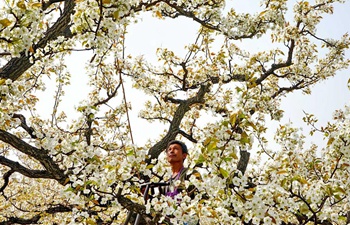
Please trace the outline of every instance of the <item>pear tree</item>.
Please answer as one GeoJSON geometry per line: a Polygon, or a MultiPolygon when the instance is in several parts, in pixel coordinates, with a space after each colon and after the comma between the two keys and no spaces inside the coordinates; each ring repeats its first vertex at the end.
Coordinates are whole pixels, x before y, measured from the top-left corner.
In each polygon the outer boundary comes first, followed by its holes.
{"type": "MultiPolygon", "coordinates": [[[[341,0],[288,1],[284,0],[261,0],[258,11],[240,12],[232,6],[231,1],[215,0],[3,0],[0,13],[0,224],[122,224],[130,210],[142,216],[142,224],[158,224],[168,217],[173,225],[193,221],[205,224],[347,224],[350,220],[350,107],[336,110],[333,119],[326,126],[318,127],[316,116],[305,113],[304,122],[312,128],[309,135],[297,127],[279,122],[284,115],[280,102],[293,92],[311,94],[313,86],[348,68],[350,60],[345,56],[349,48],[350,39],[347,33],[336,39],[321,35],[317,29],[322,20],[333,13],[334,6],[346,2],[341,0]],[[157,61],[150,60],[145,56],[128,53],[129,29],[136,23],[142,24],[142,17],[150,15],[156,20],[175,21],[184,18],[194,25],[197,35],[182,48],[187,54],[178,54],[176,49],[160,46],[154,53],[157,61]],[[178,139],[187,143],[191,150],[187,162],[190,171],[199,171],[200,177],[192,175],[184,185],[197,187],[194,199],[182,192],[174,199],[160,195],[144,201],[140,185],[144,183],[165,181],[169,178],[167,165],[163,153],[168,141],[178,139]],[[320,132],[326,141],[324,146],[315,145],[306,146],[307,136],[320,132]],[[148,125],[143,129],[131,120],[135,109],[139,119],[148,125]],[[267,132],[271,121],[280,123],[272,138],[267,132]],[[85,61],[73,69],[67,64],[71,59],[85,61]],[[259,43],[263,48],[252,50],[246,46],[259,43]],[[137,133],[149,139],[146,143],[139,142],[137,133]],[[269,148],[271,142],[279,147],[269,148]]],[[[148,43],[139,35],[140,42],[148,43]]]]}

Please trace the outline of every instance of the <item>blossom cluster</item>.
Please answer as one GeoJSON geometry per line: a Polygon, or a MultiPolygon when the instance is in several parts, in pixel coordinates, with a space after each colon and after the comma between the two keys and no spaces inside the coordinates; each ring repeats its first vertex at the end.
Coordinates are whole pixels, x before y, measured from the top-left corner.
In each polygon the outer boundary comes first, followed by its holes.
{"type": "MultiPolygon", "coordinates": [[[[224,1],[191,0],[163,1],[144,0],[140,1],[94,0],[76,1],[69,26],[71,34],[65,36],[59,35],[39,49],[31,47],[43,37],[64,9],[64,4],[54,2],[44,11],[36,1],[9,1],[0,20],[0,48],[10,55],[3,60],[10,63],[13,58],[30,56],[31,67],[16,80],[0,78],[0,128],[3,133],[32,146],[40,156],[35,158],[1,137],[0,150],[2,156],[12,157],[25,168],[10,176],[10,180],[0,198],[0,207],[4,212],[0,217],[1,221],[13,216],[26,219],[40,214],[40,223],[91,224],[101,222],[121,224],[131,206],[161,221],[169,220],[174,224],[244,224],[295,224],[307,219],[317,224],[323,221],[339,224],[347,224],[346,216],[350,209],[349,201],[350,191],[349,166],[350,154],[349,125],[350,106],[335,112],[334,121],[319,129],[313,128],[324,135],[327,142],[322,149],[317,145],[305,146],[306,135],[292,124],[280,124],[273,138],[268,136],[269,120],[278,121],[283,117],[280,101],[290,92],[300,90],[310,94],[310,86],[335,74],[350,65],[344,51],[349,48],[350,38],[346,34],[337,41],[316,36],[316,28],[324,14],[332,12],[332,3],[337,1],[316,0],[316,6],[307,1],[296,2],[292,12],[295,17],[287,18],[287,0],[262,0],[260,13],[239,13],[232,9],[225,14],[224,1]],[[130,23],[137,20],[135,16],[151,10],[156,18],[187,16],[202,25],[194,42],[185,46],[186,55],[182,58],[169,48],[157,49],[158,63],[148,62],[143,56],[125,56],[126,36],[130,23]],[[170,170],[157,144],[173,135],[193,142],[186,164],[190,172],[198,171],[199,175],[192,174],[182,185],[195,188],[195,197],[190,196],[184,191],[173,198],[161,195],[144,201],[140,185],[147,181],[167,181],[170,177],[170,170]],[[133,134],[138,133],[146,137],[151,134],[130,123],[130,112],[134,113],[136,107],[140,118],[164,124],[164,130],[156,131],[159,137],[144,144],[133,138],[133,134]],[[78,50],[84,50],[90,57],[80,73],[71,73],[64,59],[78,50]],[[269,50],[248,50],[241,44],[247,37],[256,42],[265,38],[274,46],[269,50]],[[85,98],[81,101],[65,95],[75,76],[80,76],[79,91],[85,98]],[[48,161],[60,169],[67,180],[55,181],[57,174],[46,174],[48,161]],[[51,101],[45,102],[46,111],[38,110],[41,98],[39,93],[47,94],[53,88],[51,101]],[[142,94],[145,100],[142,110],[139,96],[128,97],[124,88],[142,94]],[[68,212],[49,214],[57,205],[69,208],[68,212]],[[268,149],[268,140],[273,139],[276,149],[268,149]],[[24,171],[43,177],[32,179],[24,171]],[[244,159],[243,154],[248,152],[251,158],[244,159]]],[[[3,178],[18,167],[8,167],[2,162],[0,169],[3,178]]]]}

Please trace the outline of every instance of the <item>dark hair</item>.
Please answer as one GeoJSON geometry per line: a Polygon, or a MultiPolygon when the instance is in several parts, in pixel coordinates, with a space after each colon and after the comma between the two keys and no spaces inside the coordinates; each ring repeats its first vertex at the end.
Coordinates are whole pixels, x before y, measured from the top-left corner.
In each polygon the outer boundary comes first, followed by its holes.
{"type": "Polygon", "coordinates": [[[182,152],[188,154],[188,150],[186,144],[178,140],[174,140],[170,141],[167,145],[166,151],[168,150],[169,146],[173,144],[177,144],[181,146],[182,152]]]}

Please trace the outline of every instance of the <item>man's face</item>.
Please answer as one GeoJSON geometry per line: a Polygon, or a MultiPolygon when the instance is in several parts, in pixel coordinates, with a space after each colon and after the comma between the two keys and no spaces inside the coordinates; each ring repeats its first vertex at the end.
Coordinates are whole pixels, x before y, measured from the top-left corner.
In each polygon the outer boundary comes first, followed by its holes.
{"type": "Polygon", "coordinates": [[[166,152],[167,156],[167,159],[169,163],[182,162],[186,158],[187,154],[182,152],[182,150],[181,145],[177,144],[171,144],[168,148],[166,152]]]}

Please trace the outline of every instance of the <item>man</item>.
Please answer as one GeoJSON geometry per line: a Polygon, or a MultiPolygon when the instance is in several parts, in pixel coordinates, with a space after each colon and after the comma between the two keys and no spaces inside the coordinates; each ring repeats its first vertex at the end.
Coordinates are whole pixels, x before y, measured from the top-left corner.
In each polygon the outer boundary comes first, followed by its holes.
{"type": "MultiPolygon", "coordinates": [[[[188,179],[191,174],[187,174],[188,168],[184,168],[184,162],[188,154],[188,150],[186,145],[182,142],[177,140],[173,140],[168,143],[166,150],[166,154],[167,160],[170,164],[172,173],[171,177],[168,181],[169,185],[164,187],[162,193],[173,198],[184,190],[186,190],[187,193],[193,200],[196,188],[192,184],[186,189],[184,181],[188,179]],[[176,182],[179,180],[181,182],[176,182]]],[[[170,218],[166,216],[165,224],[170,224],[170,218]]],[[[198,172],[194,171],[193,175],[195,172],[197,177],[200,176],[198,172]]],[[[191,223],[194,224],[199,224],[199,221],[191,223]]],[[[191,224],[187,222],[182,223],[185,225],[191,224]]]]}
{"type": "Polygon", "coordinates": [[[173,198],[173,197],[179,193],[183,190],[184,190],[184,186],[183,181],[187,178],[186,174],[188,169],[184,167],[184,161],[186,158],[188,154],[188,150],[186,145],[182,142],[177,140],[173,140],[168,143],[166,150],[166,154],[167,160],[169,163],[171,167],[172,173],[171,177],[169,181],[169,186],[164,187],[164,194],[173,198]],[[177,180],[180,180],[182,185],[178,186],[174,185],[177,180]]]}
{"type": "MultiPolygon", "coordinates": [[[[184,190],[186,190],[188,195],[192,198],[194,198],[194,191],[196,190],[194,186],[190,184],[190,187],[186,189],[185,186],[184,181],[190,177],[187,173],[188,168],[184,168],[184,162],[188,154],[188,150],[186,145],[182,142],[177,140],[173,140],[167,144],[166,153],[167,160],[171,167],[172,173],[171,177],[168,182],[164,183],[152,183],[151,188],[154,192],[153,188],[159,187],[160,193],[169,196],[173,198],[184,190]],[[179,185],[176,181],[180,180],[180,185],[179,185]],[[177,184],[176,186],[175,181],[177,184]]],[[[130,219],[132,216],[132,210],[128,215],[124,225],[128,224],[130,219]]],[[[170,218],[167,216],[163,224],[170,224],[170,218]]],[[[148,189],[143,186],[141,188],[141,193],[145,194],[144,192],[148,189]]],[[[140,218],[139,214],[136,219],[138,221],[134,224],[139,224],[140,218]]],[[[148,198],[148,192],[147,190],[147,195],[143,197],[146,201],[148,198]]],[[[188,225],[188,223],[184,223],[184,225],[188,225]]],[[[141,224],[145,224],[142,221],[141,224]]]]}

